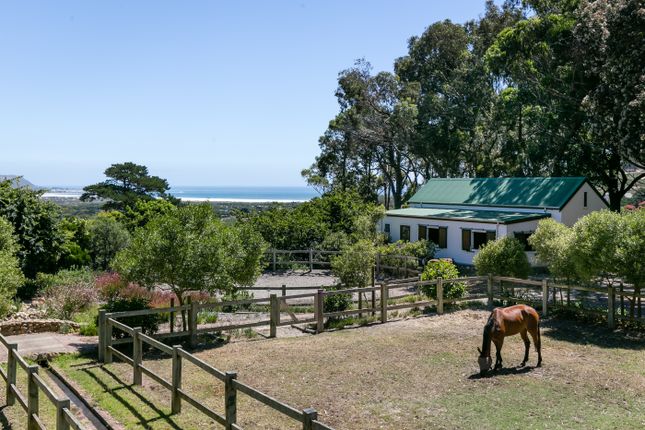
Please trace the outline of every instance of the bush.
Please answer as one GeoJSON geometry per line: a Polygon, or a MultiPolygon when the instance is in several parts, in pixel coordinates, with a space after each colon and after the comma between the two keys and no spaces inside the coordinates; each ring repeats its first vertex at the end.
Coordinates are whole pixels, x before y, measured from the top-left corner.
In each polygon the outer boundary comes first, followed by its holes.
{"type": "Polygon", "coordinates": [[[351,307],[352,303],[352,298],[351,294],[336,294],[332,295],[324,295],[324,302],[323,307],[325,313],[330,312],[337,312],[347,310],[351,307]]]}
{"type": "MultiPolygon", "coordinates": [[[[434,280],[440,277],[445,280],[458,278],[460,276],[457,268],[452,261],[445,259],[433,260],[427,263],[421,276],[421,281],[430,280],[434,280]]],[[[444,299],[453,299],[463,297],[466,292],[466,285],[462,282],[443,283],[443,295],[444,299]]],[[[423,293],[433,299],[437,299],[436,285],[426,285],[419,288],[423,293]]]]}
{"type": "Polygon", "coordinates": [[[567,226],[552,219],[546,219],[540,221],[536,230],[528,239],[530,244],[535,251],[538,261],[546,265],[553,276],[561,278],[575,278],[575,270],[571,255],[572,230],[567,226]]]}
{"type": "Polygon", "coordinates": [[[17,246],[15,238],[13,234],[13,228],[9,222],[0,217],[0,317],[6,315],[11,308],[12,300],[18,289],[24,282],[24,277],[19,266],[19,261],[16,256],[17,246]]]}
{"type": "Polygon", "coordinates": [[[91,305],[96,303],[98,298],[94,283],[94,276],[90,270],[63,270],[54,275],[38,274],[37,278],[42,286],[44,286],[43,295],[47,314],[53,317],[61,319],[71,319],[74,314],[88,309],[91,305]]]}
{"type": "MultiPolygon", "coordinates": [[[[108,298],[107,303],[101,308],[109,313],[116,312],[150,309],[151,293],[146,289],[135,284],[130,283],[108,298]]],[[[158,327],[161,317],[156,313],[151,315],[145,315],[119,318],[119,321],[131,327],[141,327],[143,332],[148,335],[153,335],[158,331],[158,327]]],[[[117,329],[114,329],[114,336],[118,338],[127,337],[128,334],[117,329]]]]}
{"type": "Polygon", "coordinates": [[[339,278],[341,285],[345,288],[362,288],[367,286],[371,281],[372,269],[375,262],[375,249],[371,242],[366,240],[362,240],[354,244],[343,247],[341,254],[332,258],[331,265],[333,274],[339,278]]]}
{"type": "Polygon", "coordinates": [[[420,240],[415,242],[398,241],[390,244],[383,245],[377,248],[380,255],[380,263],[385,266],[400,267],[405,267],[415,269],[421,264],[433,258],[437,249],[433,242],[424,240],[420,240]],[[416,259],[411,258],[403,260],[395,256],[402,256],[415,257],[416,259]]]}
{"type": "Polygon", "coordinates": [[[89,223],[89,243],[93,261],[95,267],[104,270],[109,268],[111,262],[119,251],[127,246],[130,240],[130,236],[126,228],[112,217],[100,214],[89,223]]]}
{"type": "Polygon", "coordinates": [[[485,244],[475,256],[473,261],[479,275],[484,275],[491,274],[501,276],[509,276],[521,278],[526,278],[530,272],[530,265],[524,249],[524,245],[513,237],[504,237],[485,244]]]}

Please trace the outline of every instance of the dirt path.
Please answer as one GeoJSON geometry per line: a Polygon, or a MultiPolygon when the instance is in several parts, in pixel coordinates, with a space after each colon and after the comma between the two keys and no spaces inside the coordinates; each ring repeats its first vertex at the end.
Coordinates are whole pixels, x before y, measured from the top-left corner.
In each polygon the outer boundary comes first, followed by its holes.
{"type": "MultiPolygon", "coordinates": [[[[32,334],[9,336],[5,337],[9,343],[18,343],[18,350],[23,357],[32,357],[57,354],[62,353],[70,353],[90,349],[96,347],[97,341],[97,337],[87,336],[83,336],[72,334],[48,333],[38,333],[32,334]]],[[[7,352],[5,347],[0,348],[0,361],[5,363],[7,356],[7,352]]]]}

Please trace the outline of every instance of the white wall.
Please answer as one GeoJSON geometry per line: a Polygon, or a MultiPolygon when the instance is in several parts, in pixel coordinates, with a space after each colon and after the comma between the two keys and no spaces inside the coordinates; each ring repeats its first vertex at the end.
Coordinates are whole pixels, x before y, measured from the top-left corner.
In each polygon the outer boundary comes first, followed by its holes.
{"type": "Polygon", "coordinates": [[[594,211],[605,209],[608,207],[607,206],[603,199],[602,200],[586,181],[582,187],[578,190],[565,206],[562,211],[561,222],[571,227],[580,218],[594,211]],[[584,193],[587,192],[587,207],[584,207],[584,193]]]}
{"type": "MultiPolygon", "coordinates": [[[[466,251],[462,250],[462,229],[481,230],[487,231],[492,230],[496,231],[496,237],[501,238],[514,232],[535,231],[537,226],[538,220],[529,221],[507,225],[503,224],[482,223],[472,222],[428,219],[421,218],[385,216],[379,223],[379,231],[384,231],[384,224],[390,223],[390,240],[393,242],[400,240],[400,225],[406,225],[410,226],[411,243],[418,241],[418,225],[424,225],[434,227],[447,227],[447,248],[443,249],[437,249],[436,258],[452,258],[456,263],[472,265],[473,257],[479,251],[466,251]]],[[[532,265],[537,265],[534,252],[527,252],[527,256],[532,265]]]]}

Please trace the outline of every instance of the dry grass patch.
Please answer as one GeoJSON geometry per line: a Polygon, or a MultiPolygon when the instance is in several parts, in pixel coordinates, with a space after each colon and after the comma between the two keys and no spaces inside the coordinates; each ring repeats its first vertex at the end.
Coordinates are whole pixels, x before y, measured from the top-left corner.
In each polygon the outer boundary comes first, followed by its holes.
{"type": "MultiPolygon", "coordinates": [[[[313,406],[323,421],[341,430],[447,428],[516,428],[521,425],[531,428],[637,428],[645,426],[645,340],[609,332],[603,328],[590,328],[571,322],[547,321],[542,333],[544,364],[542,368],[515,369],[523,357],[523,345],[519,337],[509,338],[504,347],[504,370],[487,378],[478,378],[476,351],[488,312],[465,310],[441,316],[426,317],[305,337],[238,342],[195,353],[221,370],[236,370],[240,380],[300,409],[313,406]]],[[[109,411],[128,428],[211,428],[212,424],[187,405],[181,415],[170,417],[168,392],[144,377],[144,387],[130,387],[131,369],[123,364],[113,364],[105,367],[74,367],[89,361],[77,356],[58,360],[65,373],[91,394],[98,404],[109,411]],[[117,392],[124,400],[115,403],[109,391],[117,392]]],[[[241,394],[237,417],[244,428],[271,429],[300,428],[297,424],[278,415],[241,394]]],[[[222,411],[222,384],[186,364],[184,388],[222,411]]],[[[170,359],[148,359],[145,365],[169,377],[170,359]]],[[[532,349],[529,364],[534,365],[537,357],[532,349]]]]}

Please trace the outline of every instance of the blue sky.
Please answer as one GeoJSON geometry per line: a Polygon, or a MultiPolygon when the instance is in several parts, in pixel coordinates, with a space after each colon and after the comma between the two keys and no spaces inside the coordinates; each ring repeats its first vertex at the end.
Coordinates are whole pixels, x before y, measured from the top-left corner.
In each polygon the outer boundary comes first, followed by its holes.
{"type": "Polygon", "coordinates": [[[338,110],[334,95],[337,73],[363,56],[378,70],[391,70],[394,59],[406,53],[407,39],[422,32],[430,23],[447,18],[459,23],[477,17],[484,12],[484,0],[420,1],[309,1],[305,0],[243,1],[56,1],[0,2],[0,174],[20,174],[38,185],[85,185],[103,179],[102,171],[113,162],[132,161],[147,165],[152,173],[166,178],[174,185],[304,185],[299,170],[309,166],[318,152],[317,140],[338,110]]]}

